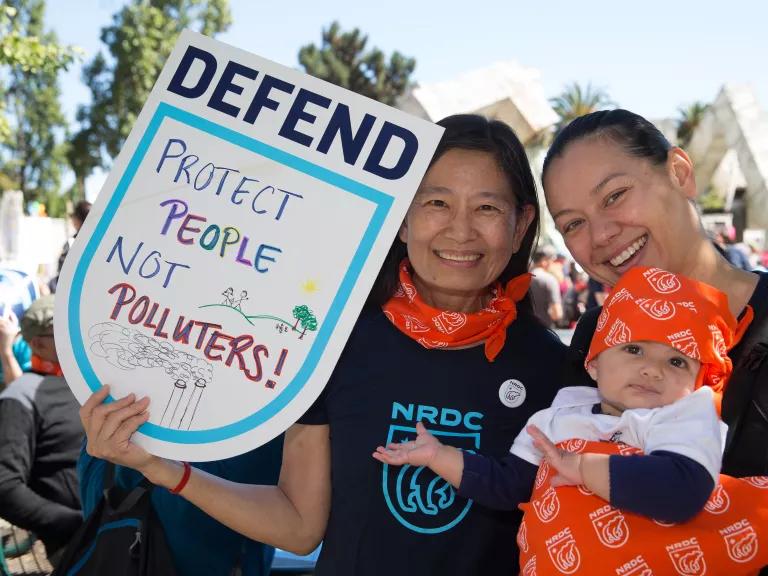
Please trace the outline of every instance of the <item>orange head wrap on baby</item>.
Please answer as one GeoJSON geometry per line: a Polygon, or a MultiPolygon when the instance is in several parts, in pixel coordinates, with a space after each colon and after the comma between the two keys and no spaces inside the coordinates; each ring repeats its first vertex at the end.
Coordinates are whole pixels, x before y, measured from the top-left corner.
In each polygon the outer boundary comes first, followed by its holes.
{"type": "Polygon", "coordinates": [[[727,353],[741,338],[754,314],[749,306],[738,323],[730,311],[726,294],[707,284],[657,268],[636,267],[631,269],[622,276],[606,300],[585,362],[589,362],[607,348],[630,342],[653,341],[672,346],[688,357],[698,360],[702,364],[695,387],[708,384],[720,398],[725,381],[732,371],[732,363],[727,353]]]}

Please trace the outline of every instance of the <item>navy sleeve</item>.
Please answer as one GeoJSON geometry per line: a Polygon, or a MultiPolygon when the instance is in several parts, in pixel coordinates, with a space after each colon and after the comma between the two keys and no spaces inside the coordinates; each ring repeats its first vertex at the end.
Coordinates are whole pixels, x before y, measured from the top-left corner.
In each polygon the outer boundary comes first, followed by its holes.
{"type": "Polygon", "coordinates": [[[298,419],[296,423],[304,425],[323,425],[329,423],[329,418],[327,413],[326,402],[328,387],[332,384],[329,382],[310,408],[298,419]]]}
{"type": "Polygon", "coordinates": [[[700,512],[706,503],[714,487],[714,481],[705,467],[692,459],[676,453],[664,451],[654,451],[647,455],[620,456],[612,455],[609,460],[610,480],[610,502],[614,507],[640,514],[661,521],[678,523],[687,521],[700,512]]]}
{"type": "Polygon", "coordinates": [[[495,458],[464,452],[464,470],[458,492],[460,496],[469,498],[480,504],[489,508],[501,510],[515,510],[521,502],[529,502],[538,467],[515,455],[509,454],[501,458],[495,458]]]}

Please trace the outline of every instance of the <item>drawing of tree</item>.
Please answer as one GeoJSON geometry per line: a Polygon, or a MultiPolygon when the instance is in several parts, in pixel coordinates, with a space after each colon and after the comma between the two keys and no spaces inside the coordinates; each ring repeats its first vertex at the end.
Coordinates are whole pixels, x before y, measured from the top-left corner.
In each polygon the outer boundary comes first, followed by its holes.
{"type": "Polygon", "coordinates": [[[309,309],[306,305],[300,305],[294,307],[292,313],[294,318],[296,318],[296,321],[293,327],[293,330],[296,331],[299,323],[301,322],[303,327],[305,320],[303,319],[313,315],[309,309]]]}
{"type": "Polygon", "coordinates": [[[298,339],[302,339],[305,334],[307,330],[314,331],[316,330],[318,325],[317,320],[311,311],[307,310],[308,314],[303,317],[300,321],[303,329],[302,333],[298,339]]]}

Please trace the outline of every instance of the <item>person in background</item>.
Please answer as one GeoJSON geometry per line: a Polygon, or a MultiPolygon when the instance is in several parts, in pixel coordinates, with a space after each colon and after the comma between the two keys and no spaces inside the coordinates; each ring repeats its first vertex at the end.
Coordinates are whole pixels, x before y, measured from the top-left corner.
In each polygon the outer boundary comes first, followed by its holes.
{"type": "Polygon", "coordinates": [[[0,317],[0,391],[21,376],[23,372],[31,370],[31,348],[21,336],[18,326],[18,322],[11,309],[7,308],[8,313],[6,317],[0,317]]]}
{"type": "Polygon", "coordinates": [[[563,300],[564,304],[564,308],[565,324],[567,328],[573,329],[580,318],[586,309],[588,276],[574,265],[570,266],[570,287],[563,300]]]}
{"type": "Polygon", "coordinates": [[[735,230],[723,230],[715,233],[716,240],[723,251],[727,260],[734,266],[743,270],[752,270],[752,266],[750,262],[746,248],[743,244],[734,242],[735,230]]]}
{"type": "Polygon", "coordinates": [[[548,271],[556,255],[554,249],[548,245],[534,252],[531,284],[530,289],[535,315],[547,328],[553,328],[563,319],[563,308],[559,282],[555,275],[548,271]]]}
{"type": "Polygon", "coordinates": [[[22,317],[25,311],[40,294],[39,286],[33,277],[19,270],[4,268],[0,268],[0,391],[23,373],[31,369],[31,351],[28,344],[21,336],[19,332],[18,318],[22,317]]]}
{"type": "Polygon", "coordinates": [[[70,221],[75,230],[74,234],[67,240],[63,246],[58,260],[57,271],[57,275],[50,281],[49,286],[51,292],[55,293],[57,287],[59,276],[65,260],[74,241],[91,209],[92,204],[86,200],[81,200],[76,204],[70,217],[70,221]]]}
{"type": "Polygon", "coordinates": [[[55,566],[71,536],[82,522],[76,470],[76,464],[84,434],[78,415],[79,405],[63,377],[58,361],[53,332],[54,296],[48,295],[38,299],[27,309],[20,322],[21,334],[31,348],[31,371],[22,375],[0,394],[0,503],[0,517],[19,527],[34,533],[44,543],[49,560],[55,566]]]}
{"type": "Polygon", "coordinates": [[[571,286],[570,271],[570,264],[567,258],[564,254],[557,253],[550,263],[549,272],[555,276],[559,283],[561,297],[563,298],[571,286]]]}
{"type": "Polygon", "coordinates": [[[603,283],[591,277],[589,277],[587,281],[587,296],[585,305],[585,309],[591,309],[601,307],[606,298],[610,288],[603,283]]]}

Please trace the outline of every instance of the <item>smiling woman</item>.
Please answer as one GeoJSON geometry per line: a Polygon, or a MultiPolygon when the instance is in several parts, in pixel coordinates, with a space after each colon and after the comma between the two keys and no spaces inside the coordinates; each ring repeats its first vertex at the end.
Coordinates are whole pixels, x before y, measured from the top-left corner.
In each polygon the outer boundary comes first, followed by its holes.
{"type": "MultiPolygon", "coordinates": [[[[708,247],[707,239],[699,233],[700,225],[692,200],[696,193],[692,164],[683,150],[672,147],[653,125],[637,123],[626,129],[623,124],[608,125],[594,135],[565,139],[579,128],[578,123],[554,142],[545,162],[544,173],[548,204],[558,229],[563,235],[574,257],[595,278],[611,285],[631,266],[652,265],[682,272],[699,266],[708,247]],[[682,237],[694,243],[680,242],[682,237]]],[[[622,111],[612,111],[613,115],[620,115],[622,111]]]]}
{"type": "Polygon", "coordinates": [[[454,149],[447,152],[434,164],[422,183],[403,224],[398,237],[408,246],[408,257],[413,267],[420,271],[413,276],[413,281],[425,302],[436,308],[475,313],[487,303],[488,288],[499,277],[514,253],[518,250],[535,214],[535,208],[529,203],[519,207],[509,181],[490,152],[454,149]]]}
{"type": "MultiPolygon", "coordinates": [[[[451,116],[438,123],[446,129],[431,163],[330,380],[316,404],[286,432],[282,467],[278,486],[256,486],[226,481],[195,468],[179,494],[219,521],[246,536],[296,553],[308,553],[323,539],[316,575],[473,576],[477,574],[518,573],[518,555],[514,540],[521,518],[520,510],[494,511],[479,506],[424,467],[413,467],[404,473],[371,458],[375,446],[414,437],[420,420],[447,443],[475,453],[501,458],[530,415],[550,404],[557,390],[565,349],[556,336],[536,320],[527,297],[529,258],[537,231],[539,214],[534,180],[521,143],[506,124],[472,115],[451,116]]],[[[153,482],[167,488],[179,485],[183,465],[149,455],[129,441],[131,433],[145,420],[146,400],[123,399],[104,406],[104,391],[89,399],[82,412],[90,453],[137,469],[153,482]]]]}
{"type": "MultiPolygon", "coordinates": [[[[637,114],[620,109],[593,113],[576,119],[556,137],[544,162],[543,181],[548,205],[556,224],[574,258],[592,277],[613,286],[624,272],[635,266],[653,266],[690,277],[714,286],[726,294],[731,312],[739,318],[751,306],[755,317],[741,344],[728,353],[736,366],[730,383],[725,389],[722,400],[722,418],[730,427],[722,471],[735,476],[748,476],[768,473],[768,396],[763,392],[768,384],[768,370],[760,371],[760,365],[768,366],[759,344],[768,340],[768,275],[742,271],[732,266],[714,247],[701,226],[695,203],[697,190],[692,162],[682,149],[672,146],[655,126],[637,114]]],[[[573,371],[582,372],[583,361],[597,317],[597,310],[583,317],[573,337],[571,353],[573,371]]]]}

